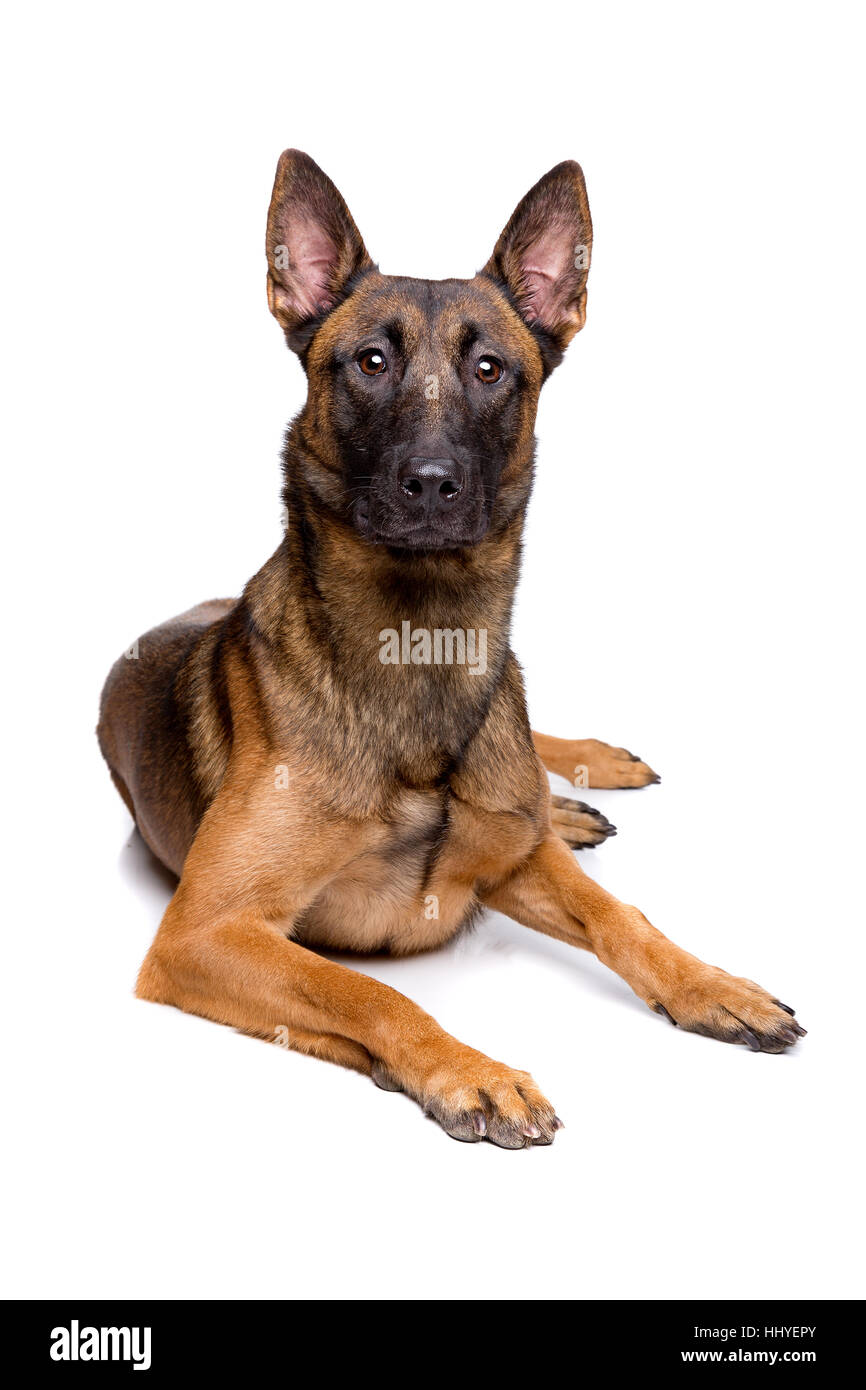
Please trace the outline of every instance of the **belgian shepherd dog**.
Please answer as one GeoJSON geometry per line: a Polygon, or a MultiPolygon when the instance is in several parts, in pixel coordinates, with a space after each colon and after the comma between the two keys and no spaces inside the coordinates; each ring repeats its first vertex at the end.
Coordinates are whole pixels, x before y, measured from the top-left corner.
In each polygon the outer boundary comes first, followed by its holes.
{"type": "Polygon", "coordinates": [[[531,1077],[457,1041],[406,996],[318,952],[419,952],[451,940],[486,906],[600,957],[654,1010],[682,1028],[767,1052],[782,1052],[804,1035],[791,1010],[757,985],[696,959],[583,874],[572,850],[604,841],[614,828],[590,806],[551,794],[544,767],[597,787],[637,787],[657,780],[651,768],[620,747],[532,734],[509,628],[534,464],[534,426],[540,389],[585,319],[592,230],[583,174],[575,162],[560,163],[521,200],[483,269],[470,280],[428,281],[379,273],[338,190],[308,155],[289,149],[280,158],[267,222],[268,304],[307,373],[308,400],[288,431],[284,453],[285,538],[237,600],[208,601],[146,634],[115,664],[104,687],[98,735],[110,772],[146,843],[180,880],[138,977],[137,993],[361,1071],[383,1088],[408,1092],[453,1138],[515,1148],[551,1143],[562,1123],[531,1077]]]}

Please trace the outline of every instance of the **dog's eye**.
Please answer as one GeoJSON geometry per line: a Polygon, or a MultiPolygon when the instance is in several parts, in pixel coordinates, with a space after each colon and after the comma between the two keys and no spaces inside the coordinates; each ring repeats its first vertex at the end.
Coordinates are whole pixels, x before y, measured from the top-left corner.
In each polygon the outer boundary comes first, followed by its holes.
{"type": "Polygon", "coordinates": [[[502,363],[493,357],[482,357],[477,364],[475,374],[478,379],[485,383],[493,383],[499,380],[503,371],[502,363]]]}
{"type": "Polygon", "coordinates": [[[357,361],[362,372],[368,376],[376,376],[386,372],[387,364],[384,355],[379,351],[372,349],[363,352],[358,356],[357,361]]]}

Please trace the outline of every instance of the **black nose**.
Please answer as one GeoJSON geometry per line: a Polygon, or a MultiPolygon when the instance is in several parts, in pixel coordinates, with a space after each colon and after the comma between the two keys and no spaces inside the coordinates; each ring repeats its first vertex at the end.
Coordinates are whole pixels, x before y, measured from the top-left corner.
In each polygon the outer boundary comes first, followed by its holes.
{"type": "Polygon", "coordinates": [[[397,483],[405,504],[430,515],[443,512],[455,503],[465,486],[465,472],[460,464],[449,458],[434,458],[414,457],[403,464],[397,475],[397,483]]]}

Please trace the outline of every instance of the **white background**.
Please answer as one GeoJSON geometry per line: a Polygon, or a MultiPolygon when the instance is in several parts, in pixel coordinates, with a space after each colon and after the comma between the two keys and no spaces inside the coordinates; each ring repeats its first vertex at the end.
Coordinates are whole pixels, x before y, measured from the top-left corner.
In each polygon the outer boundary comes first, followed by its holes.
{"type": "Polygon", "coordinates": [[[863,325],[862,79],[853,4],[390,5],[46,5],[20,10],[3,43],[4,382],[9,428],[4,454],[4,808],[7,814],[3,968],[5,1062],[13,1096],[4,1155],[6,1293],[31,1296],[593,1298],[862,1296],[862,621],[860,605],[863,325]],[[287,144],[307,149],[340,186],[382,271],[432,277],[474,273],[521,195],[554,162],[576,156],[584,166],[597,234],[586,326],[541,397],[538,467],[515,630],[536,728],[626,744],[662,773],[661,787],[588,796],[620,826],[618,839],[581,858],[585,868],[684,946],[794,1003],[810,1035],[787,1057],[757,1055],[670,1029],[595,960],[494,917],[437,957],[361,964],[412,996],[462,1039],[534,1075],[568,1125],[553,1147],[516,1153],[453,1143],[411,1103],[359,1077],[132,998],[133,980],[171,890],[135,836],[93,738],[99,689],[112,660],[143,630],[205,597],[236,593],[277,545],[280,432],[303,400],[304,380],[265,304],[264,220],[276,159],[287,144]]]}

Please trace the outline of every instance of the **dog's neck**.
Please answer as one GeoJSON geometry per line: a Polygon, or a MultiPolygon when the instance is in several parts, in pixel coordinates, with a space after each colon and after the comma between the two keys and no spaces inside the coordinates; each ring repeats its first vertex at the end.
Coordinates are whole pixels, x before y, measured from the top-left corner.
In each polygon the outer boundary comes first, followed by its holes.
{"type": "Polygon", "coordinates": [[[414,552],[372,543],[357,533],[348,518],[322,507],[299,478],[285,492],[287,515],[286,537],[280,551],[285,559],[281,583],[285,604],[315,632],[357,654],[371,643],[378,654],[381,632],[409,623],[413,631],[444,629],[486,632],[494,668],[498,663],[492,653],[508,646],[513,597],[519,570],[523,517],[516,517],[508,527],[467,549],[414,552]]]}
{"type": "Polygon", "coordinates": [[[483,720],[506,667],[512,606],[520,559],[522,516],[468,550],[415,553],[397,552],[360,537],[348,519],[321,505],[301,473],[287,468],[287,526],[283,543],[247,588],[245,597],[254,625],[265,641],[286,710],[304,711],[316,700],[330,700],[371,729],[366,745],[374,747],[381,730],[383,756],[402,748],[401,764],[416,770],[423,766],[432,778],[465,746],[483,720]]]}

